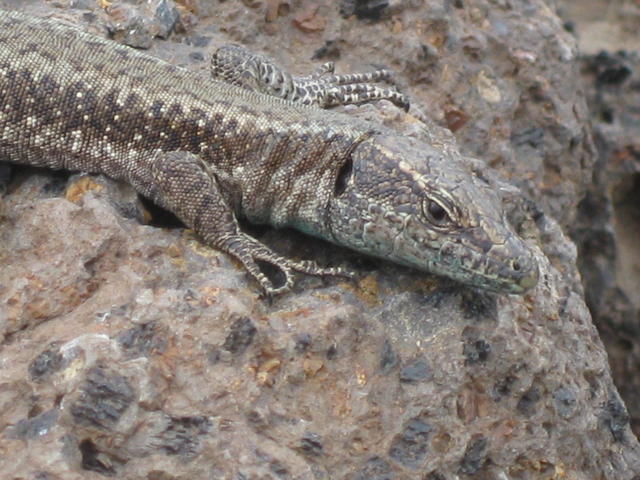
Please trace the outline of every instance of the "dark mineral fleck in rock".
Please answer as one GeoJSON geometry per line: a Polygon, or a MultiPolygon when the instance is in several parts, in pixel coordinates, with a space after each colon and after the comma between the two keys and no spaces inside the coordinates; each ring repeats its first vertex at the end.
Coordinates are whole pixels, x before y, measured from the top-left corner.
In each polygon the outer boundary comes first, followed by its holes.
{"type": "Polygon", "coordinates": [[[426,455],[428,448],[428,437],[433,428],[419,418],[412,418],[406,425],[403,432],[394,439],[389,450],[389,456],[396,461],[408,467],[414,468],[418,467],[426,455]]]}
{"type": "Polygon", "coordinates": [[[381,354],[380,363],[380,368],[383,374],[387,374],[397,366],[399,362],[398,356],[393,349],[393,347],[389,339],[385,339],[382,350],[381,354]]]}
{"type": "Polygon", "coordinates": [[[322,454],[323,448],[322,441],[319,435],[315,433],[311,432],[307,432],[302,438],[300,443],[301,449],[305,454],[312,456],[318,456],[322,454]]]}
{"type": "Polygon", "coordinates": [[[338,352],[337,345],[333,344],[327,349],[326,353],[326,357],[328,360],[332,360],[336,358],[338,354],[338,352]]]}
{"type": "Polygon", "coordinates": [[[296,336],[294,349],[296,353],[301,354],[305,352],[309,347],[311,345],[312,339],[311,335],[307,333],[301,333],[296,336]]]}
{"type": "Polygon", "coordinates": [[[603,85],[618,85],[624,82],[633,73],[631,69],[624,60],[621,55],[613,55],[605,50],[592,57],[588,57],[587,67],[596,74],[596,83],[598,86],[603,85]]]}
{"type": "Polygon", "coordinates": [[[211,430],[212,424],[208,417],[200,416],[191,416],[189,417],[175,417],[171,419],[166,429],[156,437],[156,442],[163,451],[169,455],[178,455],[186,458],[192,457],[198,453],[200,444],[200,436],[207,434],[211,430]]]}
{"type": "Polygon", "coordinates": [[[239,354],[245,351],[252,342],[257,331],[251,319],[247,317],[241,317],[234,321],[230,328],[230,332],[227,336],[223,345],[224,349],[234,354],[239,354]]]}
{"type": "Polygon", "coordinates": [[[446,479],[443,475],[439,473],[434,471],[435,472],[430,472],[425,478],[424,476],[424,480],[446,480],[446,479]]]}
{"type": "Polygon", "coordinates": [[[625,407],[616,392],[610,391],[609,398],[604,408],[603,417],[602,417],[605,424],[609,429],[615,441],[622,442],[625,437],[625,431],[629,423],[629,416],[625,407]]]}
{"type": "Polygon", "coordinates": [[[84,470],[93,471],[109,477],[117,476],[117,467],[121,465],[121,462],[114,457],[104,452],[101,452],[93,442],[89,439],[86,439],[80,442],[79,447],[82,458],[82,467],[84,470]]]}
{"type": "Polygon", "coordinates": [[[110,430],[117,422],[135,398],[134,391],[128,380],[122,376],[101,366],[90,369],[81,388],[82,392],[78,399],[70,406],[70,412],[75,421],[81,424],[95,427],[105,430],[110,430]]]}
{"type": "Polygon", "coordinates": [[[30,378],[35,381],[41,380],[59,370],[63,367],[64,359],[59,350],[60,344],[59,342],[53,342],[30,363],[28,370],[30,378]]]}
{"type": "Polygon", "coordinates": [[[491,351],[491,347],[489,343],[482,339],[479,340],[466,342],[463,348],[463,353],[465,356],[465,362],[468,364],[473,364],[482,363],[486,361],[491,351]]]}
{"type": "Polygon", "coordinates": [[[209,364],[214,365],[218,363],[222,357],[222,353],[219,347],[211,344],[204,344],[203,348],[206,357],[209,364]]]}
{"type": "Polygon", "coordinates": [[[202,52],[193,52],[189,54],[189,58],[194,61],[201,62],[205,60],[205,56],[204,55],[202,52]]]}
{"type": "Polygon", "coordinates": [[[495,319],[497,315],[497,309],[495,296],[485,292],[480,292],[469,289],[465,289],[461,291],[461,301],[460,306],[464,313],[464,317],[468,319],[480,320],[489,319],[495,319]]]}
{"type": "Polygon", "coordinates": [[[392,480],[396,479],[396,475],[393,471],[392,468],[388,462],[379,456],[374,456],[365,462],[364,466],[360,469],[354,478],[354,480],[392,480]]]}
{"type": "Polygon", "coordinates": [[[532,148],[539,148],[543,145],[545,132],[542,128],[530,128],[516,133],[511,136],[511,140],[513,144],[520,147],[526,145],[532,148]]]}
{"type": "Polygon", "coordinates": [[[511,388],[512,384],[516,381],[516,378],[508,374],[505,378],[499,380],[494,384],[491,395],[493,399],[497,401],[511,392],[511,388]]]}
{"type": "Polygon", "coordinates": [[[481,469],[485,462],[486,451],[488,443],[488,441],[485,437],[481,436],[474,439],[468,444],[463,457],[460,462],[460,472],[466,474],[472,475],[476,473],[481,469]]]}
{"type": "Polygon", "coordinates": [[[140,324],[132,328],[125,331],[118,335],[117,339],[123,350],[125,350],[128,356],[148,356],[151,354],[161,354],[166,350],[167,344],[167,339],[161,330],[155,322],[140,324]]]}
{"type": "Polygon", "coordinates": [[[414,383],[426,380],[428,378],[430,371],[429,366],[426,360],[422,359],[417,360],[408,364],[401,369],[400,374],[400,381],[406,383],[414,383]]]}
{"type": "Polygon", "coordinates": [[[573,391],[569,388],[565,387],[560,387],[555,391],[553,395],[557,411],[560,417],[567,419],[571,417],[575,413],[577,404],[575,395],[573,391]]]}
{"type": "Polygon", "coordinates": [[[15,438],[25,440],[30,440],[47,434],[50,429],[56,424],[59,414],[59,410],[50,410],[34,417],[21,420],[14,426],[7,429],[7,435],[11,438],[15,438]]]}
{"type": "Polygon", "coordinates": [[[540,390],[537,387],[533,386],[524,394],[522,396],[518,402],[517,407],[518,412],[526,416],[531,416],[535,410],[535,406],[541,398],[540,390]]]}
{"type": "Polygon", "coordinates": [[[388,7],[389,3],[387,0],[342,0],[340,7],[340,12],[343,17],[348,17],[355,14],[358,19],[362,20],[367,19],[376,21],[380,20],[383,10],[388,7]]]}

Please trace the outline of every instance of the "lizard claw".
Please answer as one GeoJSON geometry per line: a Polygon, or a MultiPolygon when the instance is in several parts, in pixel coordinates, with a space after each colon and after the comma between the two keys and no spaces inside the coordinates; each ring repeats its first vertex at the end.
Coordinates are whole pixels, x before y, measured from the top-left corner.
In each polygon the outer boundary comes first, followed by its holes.
{"type": "Polygon", "coordinates": [[[247,271],[260,285],[265,295],[271,297],[283,294],[291,290],[294,284],[294,272],[300,272],[308,275],[321,276],[336,276],[354,279],[354,273],[339,267],[322,268],[316,262],[307,260],[295,261],[282,257],[261,243],[245,234],[241,234],[240,238],[229,241],[223,249],[239,260],[247,271]],[[264,266],[281,274],[284,278],[284,282],[280,286],[275,286],[273,281],[264,271],[264,266]]]}
{"type": "Polygon", "coordinates": [[[267,296],[271,297],[285,293],[291,290],[294,284],[294,272],[300,272],[308,275],[321,276],[325,276],[344,277],[352,280],[355,276],[354,272],[338,267],[322,268],[312,261],[301,261],[297,262],[281,257],[275,257],[280,261],[278,262],[273,258],[269,260],[260,257],[261,261],[268,263],[273,267],[279,270],[285,276],[285,283],[278,287],[274,287],[272,281],[268,279],[266,275],[259,271],[256,277],[267,296]]]}
{"type": "Polygon", "coordinates": [[[290,291],[293,285],[293,282],[288,274],[284,274],[287,276],[287,280],[284,285],[278,287],[274,287],[272,283],[264,276],[264,280],[258,279],[265,296],[269,298],[272,298],[276,296],[281,295],[290,291]]]}

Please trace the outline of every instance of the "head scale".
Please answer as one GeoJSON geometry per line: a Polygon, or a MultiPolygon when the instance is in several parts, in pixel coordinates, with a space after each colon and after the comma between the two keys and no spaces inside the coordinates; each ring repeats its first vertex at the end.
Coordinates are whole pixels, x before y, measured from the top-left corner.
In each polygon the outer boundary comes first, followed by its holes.
{"type": "Polygon", "coordinates": [[[437,149],[409,138],[379,134],[371,137],[356,146],[337,174],[334,195],[330,201],[327,227],[335,242],[375,256],[454,279],[462,283],[502,293],[523,293],[536,285],[538,278],[537,261],[531,249],[513,232],[504,219],[499,198],[484,181],[472,174],[465,164],[453,158],[447,158],[437,149]]]}

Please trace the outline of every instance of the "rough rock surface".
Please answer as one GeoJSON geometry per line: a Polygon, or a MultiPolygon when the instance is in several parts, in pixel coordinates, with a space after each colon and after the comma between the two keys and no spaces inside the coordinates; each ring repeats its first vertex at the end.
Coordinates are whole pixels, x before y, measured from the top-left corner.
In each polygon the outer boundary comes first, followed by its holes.
{"type": "Polygon", "coordinates": [[[586,299],[604,341],[608,346],[613,372],[622,393],[629,405],[635,432],[640,431],[640,322],[640,251],[637,246],[640,234],[640,112],[637,108],[640,103],[640,57],[630,54],[610,54],[604,53],[584,58],[585,76],[593,76],[591,102],[594,114],[595,132],[599,155],[593,182],[588,194],[579,206],[580,213],[573,234],[580,251],[580,266],[586,290],[586,299]]]}
{"type": "MultiPolygon", "coordinates": [[[[481,1],[299,2],[261,0],[240,2],[178,2],[179,20],[164,16],[183,43],[154,42],[153,51],[171,60],[206,70],[206,50],[229,39],[272,55],[299,72],[312,68],[312,59],[340,58],[340,70],[356,70],[370,61],[393,67],[415,101],[409,116],[385,103],[349,109],[353,113],[439,144],[450,145],[453,130],[462,150],[488,162],[473,165],[505,192],[505,206],[520,233],[539,248],[541,283],[529,296],[500,296],[464,289],[445,280],[372,260],[292,232],[252,231],[288,256],[344,263],[360,273],[355,283],[305,278],[293,292],[270,303],[260,300],[255,287],[227,256],[202,246],[191,234],[167,222],[153,226],[140,223],[148,214],[128,187],[100,178],[22,169],[15,172],[0,205],[0,466],[1,478],[330,479],[637,479],[640,474],[640,450],[624,406],[612,382],[606,355],[583,298],[574,245],[561,231],[575,216],[595,159],[583,96],[579,89],[575,44],[548,2],[536,1],[481,1]],[[495,170],[524,193],[494,179],[495,170]]],[[[121,7],[120,30],[110,28],[114,10],[99,11],[92,2],[57,2],[56,17],[88,23],[94,32],[125,31],[129,21],[146,26],[136,41],[144,47],[145,36],[161,34],[146,8],[121,7]]],[[[47,4],[19,1],[19,7],[43,13],[47,4]]],[[[170,14],[174,2],[155,2],[170,14]]]]}
{"type": "Polygon", "coordinates": [[[575,22],[581,45],[588,53],[581,57],[581,68],[593,125],[594,138],[598,153],[591,184],[584,199],[579,203],[576,221],[571,228],[571,234],[578,247],[580,269],[585,287],[586,301],[608,351],[615,382],[629,408],[632,427],[636,434],[640,432],[640,300],[640,250],[637,243],[640,238],[640,77],[640,4],[620,0],[611,5],[606,2],[592,0],[580,8],[564,8],[566,17],[575,22]],[[606,16],[614,21],[604,22],[602,16],[594,15],[596,11],[606,11],[606,16]],[[612,24],[617,26],[616,35],[610,35],[612,24]],[[618,50],[630,47],[634,50],[618,50]]]}

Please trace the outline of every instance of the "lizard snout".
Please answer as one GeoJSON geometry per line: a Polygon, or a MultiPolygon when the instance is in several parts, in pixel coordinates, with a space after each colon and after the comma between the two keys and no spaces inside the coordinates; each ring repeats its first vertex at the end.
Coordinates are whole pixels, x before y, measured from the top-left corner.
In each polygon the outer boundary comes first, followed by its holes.
{"type": "Polygon", "coordinates": [[[529,250],[526,246],[519,241],[516,242],[521,245],[514,246],[516,251],[520,251],[520,253],[510,258],[500,270],[499,276],[506,279],[509,278],[514,293],[522,293],[536,286],[539,278],[539,270],[538,263],[533,251],[529,250]]]}

